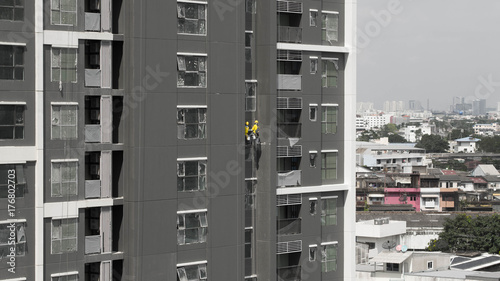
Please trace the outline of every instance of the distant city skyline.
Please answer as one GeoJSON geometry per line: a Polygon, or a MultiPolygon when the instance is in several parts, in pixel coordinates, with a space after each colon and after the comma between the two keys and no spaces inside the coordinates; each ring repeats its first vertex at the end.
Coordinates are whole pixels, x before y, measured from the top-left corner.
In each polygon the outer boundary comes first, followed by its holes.
{"type": "Polygon", "coordinates": [[[500,1],[486,0],[478,2],[462,0],[443,0],[439,1],[423,0],[418,1],[380,0],[360,0],[358,6],[358,101],[374,102],[375,108],[382,108],[385,101],[404,101],[408,107],[408,100],[419,100],[423,108],[427,108],[427,98],[431,110],[449,110],[454,97],[463,97],[469,103],[476,99],[486,99],[486,108],[496,108],[500,93],[500,20],[500,1]]]}

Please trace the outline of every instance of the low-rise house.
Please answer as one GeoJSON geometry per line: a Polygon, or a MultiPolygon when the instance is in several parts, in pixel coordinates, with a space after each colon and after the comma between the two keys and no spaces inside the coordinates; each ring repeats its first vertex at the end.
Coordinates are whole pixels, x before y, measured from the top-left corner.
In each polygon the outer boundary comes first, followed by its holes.
{"type": "Polygon", "coordinates": [[[376,256],[384,250],[384,243],[387,245],[391,244],[397,245],[401,245],[401,235],[406,234],[406,221],[398,221],[390,220],[387,218],[382,218],[366,221],[360,221],[356,223],[356,243],[359,244],[359,243],[368,245],[368,257],[372,258],[376,256]]]}
{"type": "Polygon", "coordinates": [[[425,154],[425,150],[420,148],[416,148],[414,144],[397,144],[393,143],[385,144],[381,144],[366,142],[357,142],[357,148],[356,152],[357,156],[357,164],[368,168],[374,171],[382,171],[402,173],[410,173],[415,170],[421,171],[425,171],[427,164],[425,154]]]}
{"type": "Polygon", "coordinates": [[[456,153],[475,153],[477,148],[477,143],[481,140],[473,137],[464,137],[466,138],[457,139],[455,140],[456,144],[453,148],[453,152],[456,153]]]}
{"type": "Polygon", "coordinates": [[[493,164],[479,164],[471,173],[471,175],[475,177],[482,176],[500,176],[500,174],[493,164]]]}

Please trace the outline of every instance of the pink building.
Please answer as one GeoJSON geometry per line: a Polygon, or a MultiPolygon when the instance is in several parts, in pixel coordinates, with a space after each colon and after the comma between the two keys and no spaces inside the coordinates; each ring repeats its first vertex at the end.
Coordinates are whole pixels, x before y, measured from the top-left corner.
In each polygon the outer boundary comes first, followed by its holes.
{"type": "Polygon", "coordinates": [[[415,209],[415,211],[420,212],[420,188],[394,187],[388,187],[384,189],[385,195],[385,204],[411,204],[415,209]]]}

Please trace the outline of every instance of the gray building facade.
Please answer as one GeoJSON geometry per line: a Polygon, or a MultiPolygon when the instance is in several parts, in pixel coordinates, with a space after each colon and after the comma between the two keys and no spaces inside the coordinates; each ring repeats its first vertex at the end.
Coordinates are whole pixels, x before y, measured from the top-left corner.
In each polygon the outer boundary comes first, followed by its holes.
{"type": "Polygon", "coordinates": [[[355,183],[354,170],[356,67],[355,44],[355,1],[345,0],[262,1],[196,0],[161,1],[81,0],[16,1],[0,4],[0,187],[0,280],[179,280],[354,280],[355,183]],[[258,139],[245,132],[245,122],[258,127],[258,139]]]}

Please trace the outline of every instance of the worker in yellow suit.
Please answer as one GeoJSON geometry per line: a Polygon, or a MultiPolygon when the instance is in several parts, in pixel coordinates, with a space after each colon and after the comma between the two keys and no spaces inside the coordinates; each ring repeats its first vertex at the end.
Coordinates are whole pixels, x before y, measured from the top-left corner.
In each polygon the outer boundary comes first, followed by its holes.
{"type": "Polygon", "coordinates": [[[245,139],[248,140],[249,140],[249,135],[248,137],[249,129],[249,123],[248,120],[245,124],[245,139]]]}
{"type": "Polygon", "coordinates": [[[259,133],[258,120],[255,120],[254,124],[251,130],[252,130],[252,131],[256,138],[257,137],[259,136],[259,133]]]}

